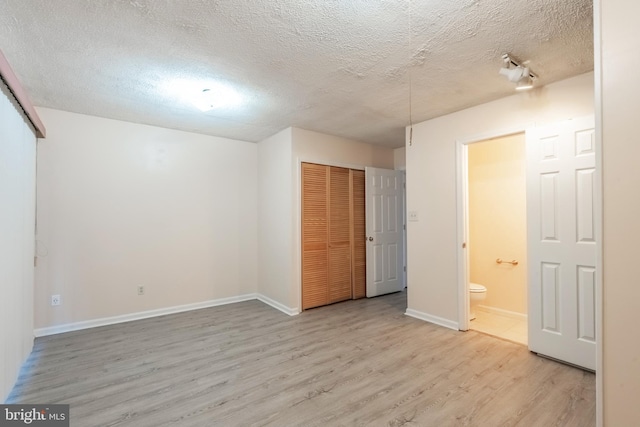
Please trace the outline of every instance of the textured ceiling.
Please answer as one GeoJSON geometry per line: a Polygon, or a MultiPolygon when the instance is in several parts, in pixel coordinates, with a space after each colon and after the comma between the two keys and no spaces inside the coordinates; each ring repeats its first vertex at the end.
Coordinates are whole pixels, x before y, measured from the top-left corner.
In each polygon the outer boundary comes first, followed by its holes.
{"type": "Polygon", "coordinates": [[[404,145],[404,127],[409,124],[410,92],[413,123],[513,94],[513,85],[498,73],[503,52],[529,63],[542,85],[593,70],[592,0],[149,0],[1,0],[0,5],[0,46],[35,105],[243,140],[259,141],[290,125],[391,147],[404,145]],[[176,81],[192,81],[207,87],[207,82],[220,81],[241,92],[243,105],[203,113],[176,94],[176,81]]]}

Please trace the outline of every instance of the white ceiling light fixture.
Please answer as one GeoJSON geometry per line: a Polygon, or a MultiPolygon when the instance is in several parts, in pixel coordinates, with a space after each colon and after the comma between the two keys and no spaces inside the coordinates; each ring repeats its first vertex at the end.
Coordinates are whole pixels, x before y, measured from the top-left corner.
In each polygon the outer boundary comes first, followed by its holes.
{"type": "Polygon", "coordinates": [[[238,92],[227,86],[217,84],[215,85],[211,85],[193,96],[192,103],[202,111],[204,112],[220,108],[226,108],[235,106],[241,103],[241,98],[238,92]]]}
{"type": "Polygon", "coordinates": [[[206,80],[175,79],[166,82],[163,87],[165,92],[172,98],[178,99],[187,104],[191,104],[203,112],[205,112],[216,109],[220,110],[227,109],[232,109],[240,106],[244,103],[244,98],[239,91],[227,84],[211,80],[206,80]]]}
{"type": "Polygon", "coordinates": [[[499,70],[499,74],[504,75],[510,81],[516,84],[516,90],[525,90],[532,89],[537,76],[531,72],[528,66],[525,66],[516,61],[507,54],[502,55],[503,63],[503,67],[499,70]]]}
{"type": "Polygon", "coordinates": [[[215,109],[232,107],[241,103],[241,96],[236,91],[229,87],[220,84],[216,84],[202,90],[192,101],[196,107],[198,107],[201,111],[206,112],[215,109]]]}

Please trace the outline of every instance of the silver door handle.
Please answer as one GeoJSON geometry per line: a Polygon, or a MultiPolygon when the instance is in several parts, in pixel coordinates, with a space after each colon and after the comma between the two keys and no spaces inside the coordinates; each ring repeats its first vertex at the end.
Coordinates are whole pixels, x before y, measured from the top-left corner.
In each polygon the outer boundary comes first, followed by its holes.
{"type": "Polygon", "coordinates": [[[368,237],[369,242],[370,241],[373,241],[374,240],[373,237],[368,237]]]}

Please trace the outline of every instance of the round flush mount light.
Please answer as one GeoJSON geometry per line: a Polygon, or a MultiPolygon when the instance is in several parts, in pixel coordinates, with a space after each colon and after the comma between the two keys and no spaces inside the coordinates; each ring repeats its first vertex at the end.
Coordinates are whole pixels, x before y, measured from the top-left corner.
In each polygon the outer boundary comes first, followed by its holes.
{"type": "Polygon", "coordinates": [[[193,98],[192,102],[197,107],[204,112],[215,109],[232,107],[240,104],[242,99],[240,95],[236,91],[229,87],[221,84],[215,84],[201,90],[199,94],[193,98]]]}
{"type": "Polygon", "coordinates": [[[243,104],[243,97],[239,91],[229,84],[210,80],[201,80],[178,79],[167,81],[164,85],[166,93],[172,98],[182,101],[183,103],[192,105],[204,112],[212,110],[222,110],[235,108],[243,104]]]}

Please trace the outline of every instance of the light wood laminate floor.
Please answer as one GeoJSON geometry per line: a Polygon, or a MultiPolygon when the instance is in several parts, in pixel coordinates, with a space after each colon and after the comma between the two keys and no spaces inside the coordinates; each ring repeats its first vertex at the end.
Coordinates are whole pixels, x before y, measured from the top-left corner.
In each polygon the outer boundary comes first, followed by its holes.
{"type": "Polygon", "coordinates": [[[432,426],[595,426],[595,375],[533,355],[523,346],[475,332],[458,332],[405,316],[406,296],[403,292],[382,297],[345,302],[304,312],[291,318],[260,302],[252,301],[41,338],[40,337],[8,401],[12,403],[70,403],[72,427],[99,426],[432,426]]]}

